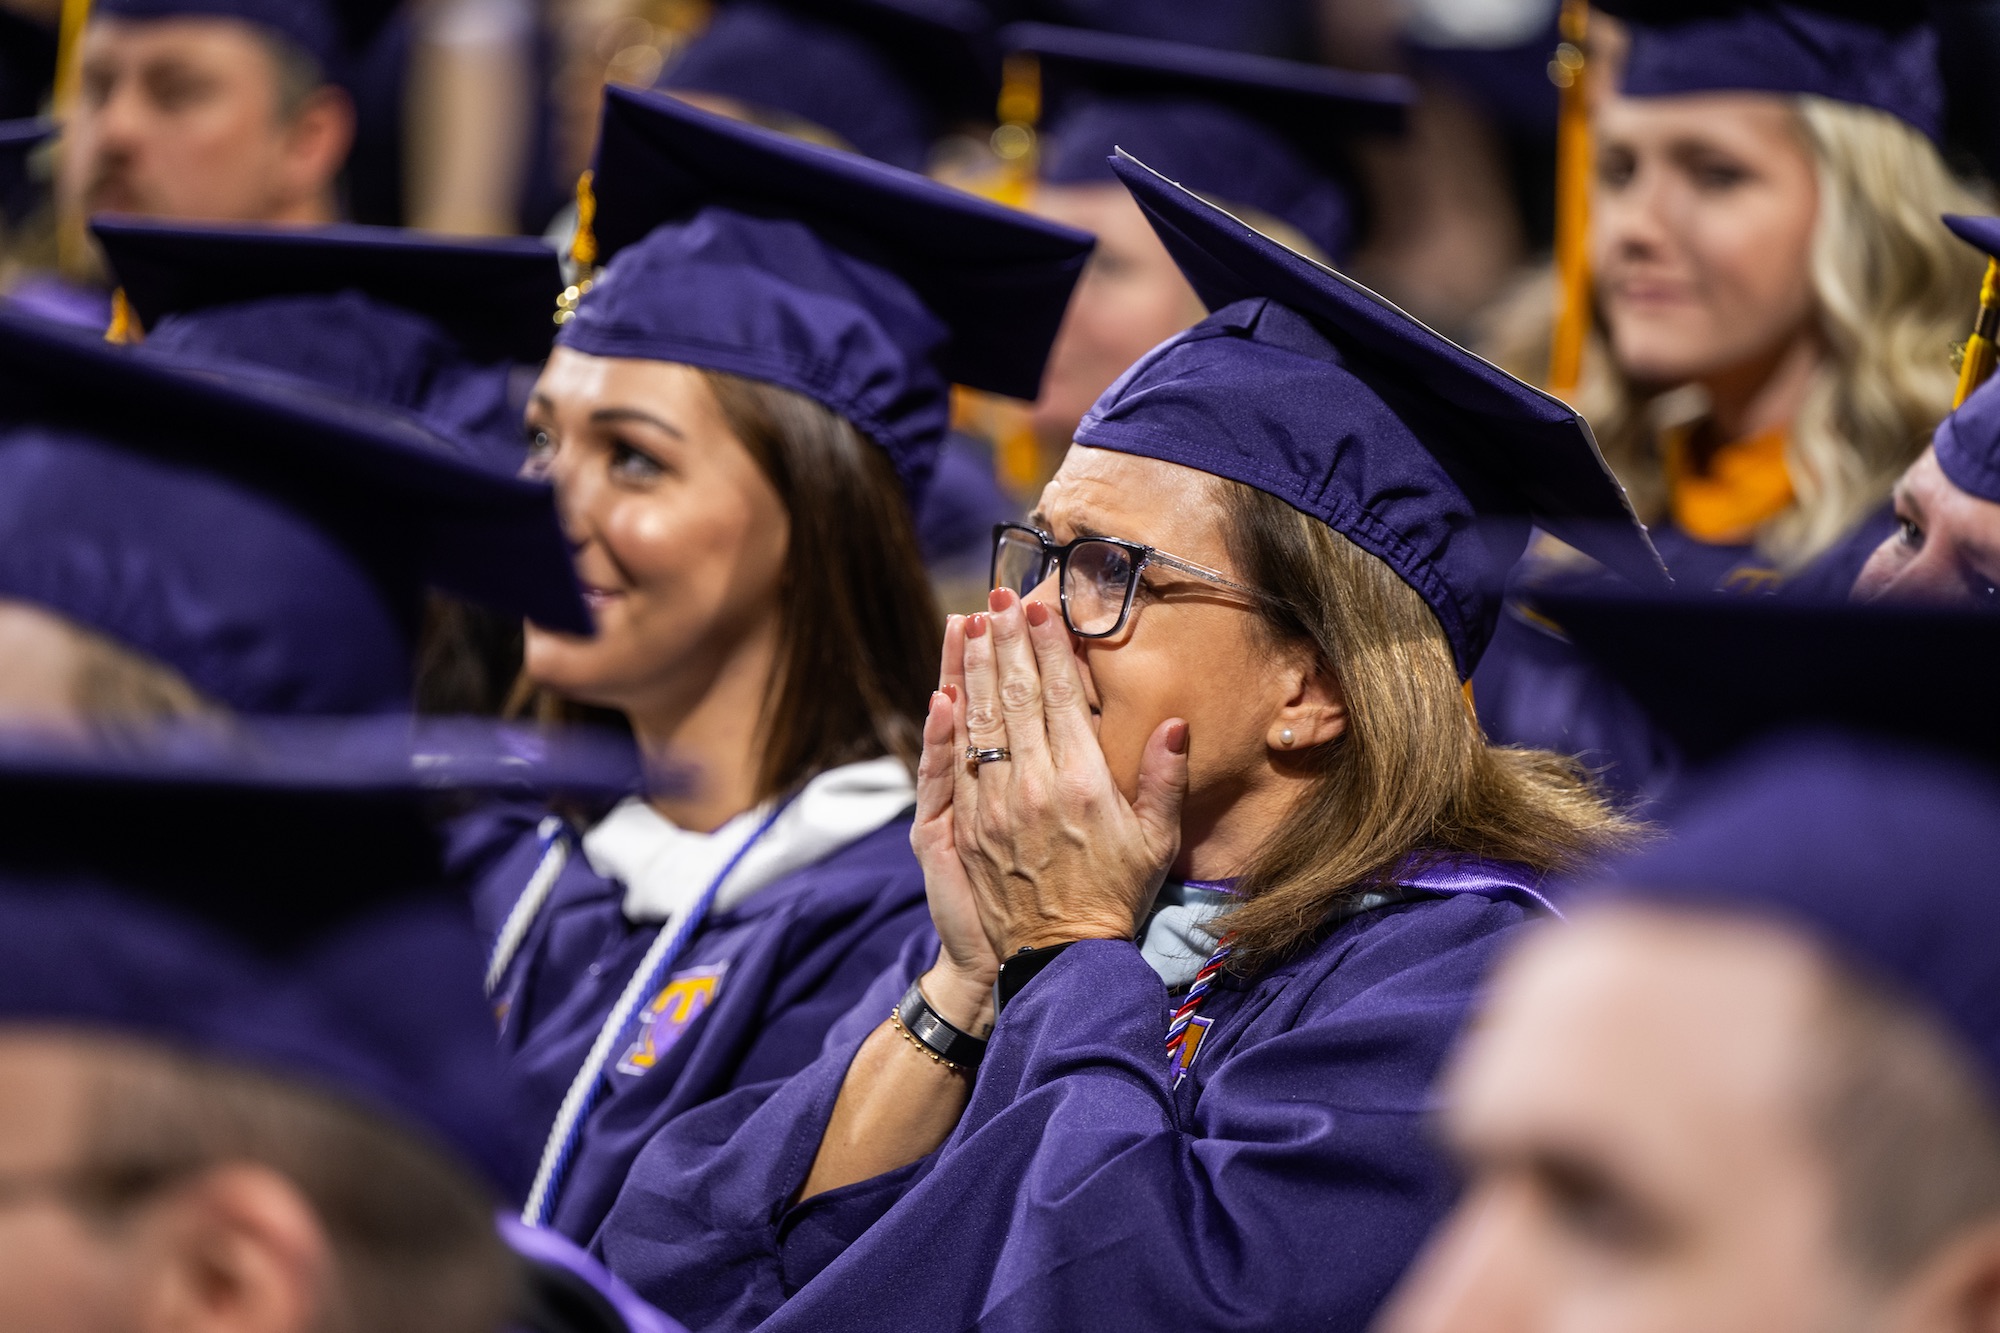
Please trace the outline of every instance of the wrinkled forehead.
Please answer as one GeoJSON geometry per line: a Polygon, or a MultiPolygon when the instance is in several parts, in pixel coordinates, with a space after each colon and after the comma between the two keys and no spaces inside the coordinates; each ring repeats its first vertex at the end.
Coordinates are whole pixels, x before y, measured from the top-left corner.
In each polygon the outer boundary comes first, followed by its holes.
{"type": "Polygon", "coordinates": [[[1081,535],[1113,536],[1156,546],[1193,560],[1220,560],[1227,557],[1223,483],[1211,474],[1163,460],[1072,443],[1055,477],[1046,485],[1034,512],[1035,522],[1063,542],[1081,535]]]}
{"type": "Polygon", "coordinates": [[[1827,990],[1827,967],[1808,944],[1777,928],[1742,920],[1625,906],[1584,909],[1570,923],[1539,931],[1499,972],[1480,1022],[1453,1074],[1454,1121],[1469,1134],[1515,1144],[1585,1142],[1691,1178],[1723,1179],[1723,1164],[1750,1146],[1805,1139],[1804,1095],[1827,990]]]}

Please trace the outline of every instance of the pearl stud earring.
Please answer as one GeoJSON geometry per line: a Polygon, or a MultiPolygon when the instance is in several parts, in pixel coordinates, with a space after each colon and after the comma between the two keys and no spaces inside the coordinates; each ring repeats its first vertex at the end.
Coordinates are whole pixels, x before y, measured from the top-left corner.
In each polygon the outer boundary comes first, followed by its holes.
{"type": "Polygon", "coordinates": [[[1295,743],[1295,735],[1292,729],[1285,728],[1280,730],[1279,740],[1282,747],[1289,748],[1295,743]]]}

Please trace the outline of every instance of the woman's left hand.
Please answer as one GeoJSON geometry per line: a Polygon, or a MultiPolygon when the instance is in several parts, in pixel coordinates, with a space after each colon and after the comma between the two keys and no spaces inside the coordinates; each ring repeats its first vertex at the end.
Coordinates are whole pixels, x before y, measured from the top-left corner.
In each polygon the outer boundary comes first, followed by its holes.
{"type": "Polygon", "coordinates": [[[1022,950],[1087,938],[1133,938],[1179,849],[1181,808],[1188,781],[1186,722],[1168,718],[1150,736],[1142,758],[1135,800],[1127,801],[1109,770],[1091,723],[1082,677],[1061,618],[1041,602],[1024,604],[1011,591],[994,592],[989,615],[970,617],[964,631],[964,696],[955,711],[957,747],[1006,748],[1009,759],[976,765],[967,758],[958,764],[952,803],[956,845],[975,894],[983,925],[1000,959],[1022,950]]]}

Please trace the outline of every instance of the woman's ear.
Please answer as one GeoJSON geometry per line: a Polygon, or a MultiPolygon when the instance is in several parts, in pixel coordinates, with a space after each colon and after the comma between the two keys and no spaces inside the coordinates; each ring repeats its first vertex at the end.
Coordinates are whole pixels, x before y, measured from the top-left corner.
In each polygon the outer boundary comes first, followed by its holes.
{"type": "Polygon", "coordinates": [[[1283,665],[1280,686],[1283,698],[1267,732],[1267,745],[1276,751],[1300,753],[1331,742],[1346,733],[1348,717],[1344,693],[1332,671],[1316,656],[1299,656],[1283,665]]]}

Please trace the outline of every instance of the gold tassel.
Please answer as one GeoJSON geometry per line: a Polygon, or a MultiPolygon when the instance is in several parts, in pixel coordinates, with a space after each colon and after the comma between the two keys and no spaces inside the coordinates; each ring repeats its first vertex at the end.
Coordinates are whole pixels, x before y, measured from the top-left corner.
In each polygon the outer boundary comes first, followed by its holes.
{"type": "Polygon", "coordinates": [[[595,268],[598,260],[598,249],[594,228],[597,207],[594,191],[594,171],[587,169],[580,174],[576,189],[578,212],[577,227],[571,250],[571,260],[587,272],[595,268]]]}
{"type": "Polygon", "coordinates": [[[1953,405],[1954,411],[1983,383],[1994,374],[1996,363],[1996,352],[2000,350],[2000,260],[1990,259],[1981,286],[1978,312],[1974,330],[1964,348],[1959,380],[1953,405]]]}
{"type": "Polygon", "coordinates": [[[59,119],[67,117],[73,106],[80,78],[81,42],[91,9],[91,0],[62,0],[58,33],[58,52],[54,93],[54,111],[59,119]]]}
{"type": "Polygon", "coordinates": [[[132,310],[124,288],[120,287],[113,291],[110,320],[104,336],[105,342],[121,345],[134,345],[144,340],[143,328],[132,310]]]}
{"type": "Polygon", "coordinates": [[[1560,22],[1562,41],[1549,65],[1549,76],[1559,89],[1555,249],[1556,303],[1547,388],[1560,398],[1574,394],[1581,379],[1582,357],[1591,326],[1591,278],[1589,266],[1589,201],[1593,168],[1586,75],[1589,12],[1586,0],[1563,0],[1560,22]]]}
{"type": "Polygon", "coordinates": [[[1024,208],[1030,199],[1037,168],[1038,150],[1038,128],[1042,107],[1040,64],[1034,53],[1018,52],[1008,56],[1003,69],[1003,83],[996,110],[999,123],[991,138],[991,145],[1003,168],[995,188],[983,192],[998,202],[1024,208]]]}
{"type": "Polygon", "coordinates": [[[553,319],[557,326],[565,325],[573,319],[581,299],[593,286],[598,254],[594,225],[597,208],[593,185],[595,172],[586,168],[579,177],[576,189],[577,209],[577,225],[570,252],[571,258],[580,270],[577,282],[567,288],[559,297],[553,319]]]}

